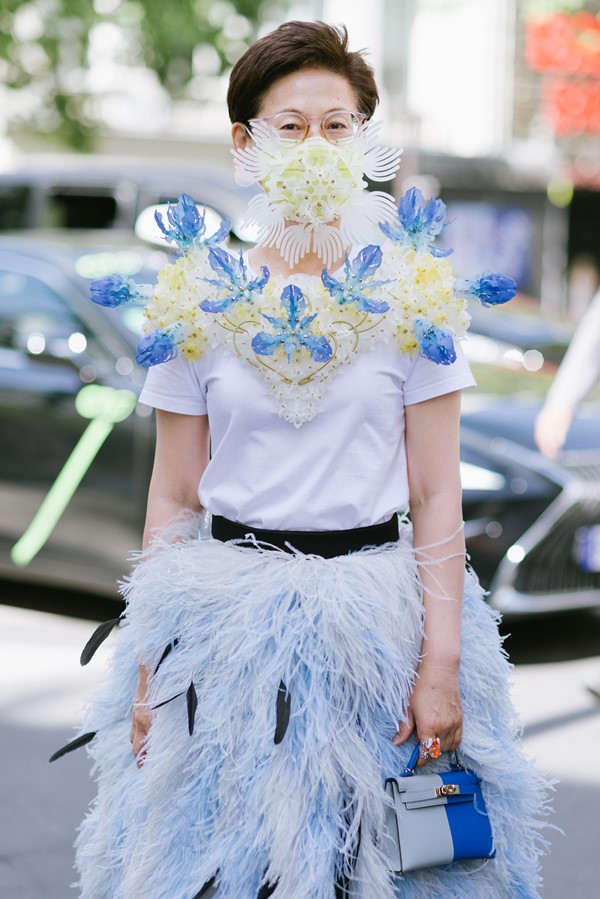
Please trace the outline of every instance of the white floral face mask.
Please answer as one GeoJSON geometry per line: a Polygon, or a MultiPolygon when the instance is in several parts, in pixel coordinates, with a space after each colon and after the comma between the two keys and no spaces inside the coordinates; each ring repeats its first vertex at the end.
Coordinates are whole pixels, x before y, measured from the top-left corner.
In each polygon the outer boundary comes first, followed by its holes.
{"type": "Polygon", "coordinates": [[[361,171],[353,171],[351,148],[332,144],[319,137],[315,137],[298,144],[291,143],[290,149],[285,149],[283,154],[287,163],[280,172],[273,170],[266,175],[261,185],[274,207],[281,211],[285,218],[298,222],[308,222],[318,225],[338,221],[344,207],[356,191],[365,188],[361,171]]]}
{"type": "Polygon", "coordinates": [[[287,263],[294,266],[309,251],[314,251],[327,267],[340,260],[349,244],[381,241],[380,222],[393,222],[398,214],[392,196],[380,191],[366,192],[364,174],[374,181],[388,181],[398,169],[401,151],[380,147],[375,142],[380,126],[367,123],[360,128],[355,137],[347,142],[334,144],[318,136],[299,142],[279,140],[265,123],[257,122],[252,131],[253,143],[244,149],[233,151],[237,183],[246,186],[258,183],[263,191],[251,200],[244,225],[258,227],[258,242],[268,246],[276,246],[287,263]]]}

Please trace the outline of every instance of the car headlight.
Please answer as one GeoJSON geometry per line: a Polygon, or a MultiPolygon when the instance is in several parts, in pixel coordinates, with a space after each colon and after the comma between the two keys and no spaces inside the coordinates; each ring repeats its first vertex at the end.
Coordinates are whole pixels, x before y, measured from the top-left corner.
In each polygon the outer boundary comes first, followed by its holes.
{"type": "Polygon", "coordinates": [[[506,485],[506,480],[500,473],[473,464],[461,461],[460,466],[460,472],[463,491],[501,491],[506,485]]]}

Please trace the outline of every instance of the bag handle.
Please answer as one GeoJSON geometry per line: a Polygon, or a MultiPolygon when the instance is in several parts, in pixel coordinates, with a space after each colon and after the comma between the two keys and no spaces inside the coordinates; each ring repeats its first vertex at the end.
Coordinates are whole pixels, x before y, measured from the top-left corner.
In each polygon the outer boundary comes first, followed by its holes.
{"type": "MultiPolygon", "coordinates": [[[[420,743],[417,743],[405,768],[401,775],[403,777],[411,776],[415,774],[415,769],[420,757],[421,748],[420,743]]],[[[454,759],[453,762],[453,766],[457,768],[463,768],[458,759],[458,751],[456,748],[453,752],[454,759]]]]}

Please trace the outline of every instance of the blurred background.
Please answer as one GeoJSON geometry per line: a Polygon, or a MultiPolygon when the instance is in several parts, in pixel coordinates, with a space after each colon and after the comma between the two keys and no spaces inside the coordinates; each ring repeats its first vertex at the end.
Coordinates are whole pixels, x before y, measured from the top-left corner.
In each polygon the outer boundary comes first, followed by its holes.
{"type": "Polygon", "coordinates": [[[372,0],[367,4],[336,0],[179,0],[170,4],[149,0],[0,0],[0,578],[0,743],[3,753],[0,871],[1,897],[64,899],[70,892],[73,832],[92,793],[84,753],[47,768],[46,757],[77,728],[83,698],[101,674],[105,656],[80,673],[77,653],[96,622],[120,613],[116,584],[140,541],[153,448],[153,412],[136,401],[144,376],[134,361],[141,324],[139,309],[107,310],[89,303],[89,280],[116,272],[149,283],[172,252],[158,237],[153,212],[185,191],[206,208],[211,230],[224,218],[232,220],[231,246],[250,246],[254,235],[241,224],[250,193],[233,182],[225,98],[229,69],[255,38],[292,18],[347,24],[352,49],[367,49],[381,88],[382,142],[404,148],[402,167],[387,189],[399,198],[410,185],[445,201],[451,223],[441,235],[459,277],[496,269],[516,279],[519,294],[506,308],[472,310],[472,327],[465,348],[479,386],[465,398],[461,444],[466,534],[471,561],[488,591],[487,601],[504,615],[506,646],[514,662],[515,701],[525,727],[524,748],[559,779],[554,822],[566,832],[553,838],[553,853],[546,863],[545,897],[594,895],[600,767],[597,750],[600,718],[600,322],[600,122],[600,0],[372,0]],[[545,443],[534,437],[540,410],[552,408],[561,377],[560,414],[547,416],[545,443]],[[127,400],[115,411],[116,390],[127,400]]]}

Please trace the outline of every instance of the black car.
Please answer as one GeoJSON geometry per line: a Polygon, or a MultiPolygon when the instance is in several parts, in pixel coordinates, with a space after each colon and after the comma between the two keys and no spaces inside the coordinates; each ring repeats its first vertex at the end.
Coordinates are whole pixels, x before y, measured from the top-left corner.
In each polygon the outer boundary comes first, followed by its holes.
{"type": "MultiPolygon", "coordinates": [[[[102,444],[46,542],[34,556],[15,565],[11,555],[88,427],[91,422],[77,397],[91,385],[138,394],[145,375],[134,362],[139,330],[139,310],[130,309],[112,316],[88,300],[89,278],[119,268],[143,281],[152,281],[166,254],[124,240],[122,236],[99,247],[73,246],[70,235],[60,239],[0,238],[0,567],[5,574],[114,592],[114,578],[125,569],[126,548],[138,545],[152,455],[152,424],[149,410],[138,406],[132,414],[115,425],[102,444]]],[[[63,481],[62,496],[57,497],[40,524],[45,529],[71,487],[63,481]]]]}
{"type": "Polygon", "coordinates": [[[552,462],[541,455],[533,441],[533,423],[540,405],[528,401],[490,402],[481,410],[463,415],[461,430],[461,451],[464,491],[463,498],[467,545],[474,568],[489,590],[491,605],[507,614],[524,614],[600,606],[600,408],[589,406],[576,418],[560,462],[552,462]]]}
{"type": "Polygon", "coordinates": [[[0,172],[0,232],[47,229],[118,231],[134,233],[142,212],[150,207],[175,201],[182,192],[190,194],[220,219],[227,218],[232,222],[232,235],[239,240],[249,240],[252,236],[242,230],[242,220],[250,198],[256,189],[238,187],[228,169],[156,160],[127,160],[108,157],[70,154],[56,159],[52,157],[25,161],[8,171],[0,172]]]}
{"type": "MultiPolygon", "coordinates": [[[[140,544],[153,449],[151,409],[135,402],[145,375],[133,362],[141,323],[140,309],[107,310],[88,301],[89,279],[118,271],[151,282],[167,254],[116,233],[101,240],[84,235],[75,243],[72,232],[42,237],[0,237],[0,572],[5,576],[31,578],[116,596],[115,580],[127,570],[127,552],[140,544]],[[95,436],[86,458],[77,460],[85,472],[73,493],[77,472],[68,468],[58,495],[55,484],[75,450],[90,437],[98,397],[131,399],[122,419],[95,436]],[[91,386],[108,389],[97,395],[85,390],[91,386]],[[51,502],[41,506],[52,487],[51,502]]],[[[503,310],[491,310],[466,345],[477,377],[485,388],[465,397],[461,450],[467,544],[471,562],[488,591],[491,604],[515,615],[600,605],[600,420],[588,406],[575,422],[561,463],[546,461],[533,445],[533,423],[543,394],[568,341],[568,333],[540,320],[530,341],[518,344],[519,326],[501,318],[503,310]],[[539,364],[541,346],[553,359],[539,364]]]]}

